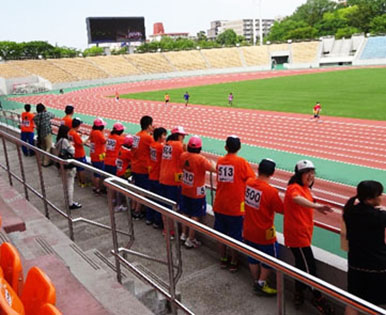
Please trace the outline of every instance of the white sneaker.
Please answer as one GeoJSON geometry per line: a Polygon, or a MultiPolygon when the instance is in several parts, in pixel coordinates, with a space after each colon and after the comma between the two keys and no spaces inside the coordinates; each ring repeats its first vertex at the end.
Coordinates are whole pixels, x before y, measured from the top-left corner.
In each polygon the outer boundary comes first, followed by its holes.
{"type": "Polygon", "coordinates": [[[121,206],[115,206],[114,209],[115,212],[120,212],[121,211],[121,207],[120,209],[121,206]]]}
{"type": "Polygon", "coordinates": [[[191,240],[188,238],[185,242],[184,244],[187,249],[197,248],[201,246],[201,242],[196,239],[191,240]]]}
{"type": "Polygon", "coordinates": [[[180,240],[185,242],[187,239],[187,235],[183,233],[181,233],[180,238],[180,240]]]}
{"type": "Polygon", "coordinates": [[[123,212],[128,210],[128,208],[123,205],[122,205],[119,207],[121,212],[122,210],[123,212]]]}

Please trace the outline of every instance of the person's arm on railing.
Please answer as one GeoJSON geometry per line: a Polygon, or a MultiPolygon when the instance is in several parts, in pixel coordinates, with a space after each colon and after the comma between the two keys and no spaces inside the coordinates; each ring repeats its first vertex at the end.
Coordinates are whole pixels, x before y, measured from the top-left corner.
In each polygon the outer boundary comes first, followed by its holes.
{"type": "Polygon", "coordinates": [[[320,204],[313,202],[312,202],[301,196],[297,196],[293,198],[293,201],[297,204],[304,207],[311,208],[317,210],[323,214],[326,214],[333,211],[330,206],[320,204]]]}

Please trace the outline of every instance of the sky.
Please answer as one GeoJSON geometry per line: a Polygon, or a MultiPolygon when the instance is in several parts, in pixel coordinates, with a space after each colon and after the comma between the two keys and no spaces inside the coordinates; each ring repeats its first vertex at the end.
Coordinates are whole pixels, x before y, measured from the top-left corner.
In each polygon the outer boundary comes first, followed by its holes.
{"type": "MultiPolygon", "coordinates": [[[[191,1],[185,0],[103,0],[65,0],[61,1],[53,0],[5,0],[1,7],[0,14],[0,41],[7,40],[19,42],[37,40],[47,41],[54,45],[72,47],[82,49],[87,48],[87,33],[85,21],[87,17],[136,16],[145,16],[146,36],[153,34],[153,23],[162,21],[166,32],[188,32],[193,35],[202,30],[207,31],[210,26],[210,21],[219,20],[229,20],[245,18],[259,18],[259,0],[195,0],[191,1]]],[[[263,18],[273,18],[292,14],[297,7],[307,0],[261,0],[263,18]]]]}

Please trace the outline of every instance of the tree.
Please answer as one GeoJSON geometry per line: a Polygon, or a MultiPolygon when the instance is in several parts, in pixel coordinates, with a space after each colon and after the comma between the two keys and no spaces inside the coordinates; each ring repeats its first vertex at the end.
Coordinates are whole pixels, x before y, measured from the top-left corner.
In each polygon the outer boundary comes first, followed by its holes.
{"type": "Polygon", "coordinates": [[[381,33],[385,34],[386,32],[386,14],[383,14],[372,19],[371,23],[370,24],[370,29],[371,33],[375,34],[379,34],[381,33]]]}
{"type": "Polygon", "coordinates": [[[303,27],[297,28],[288,32],[284,39],[288,40],[289,39],[312,39],[316,37],[318,32],[316,28],[309,26],[305,26],[307,27],[303,27]]]}
{"type": "Polygon", "coordinates": [[[350,38],[352,35],[360,32],[359,29],[355,28],[356,27],[346,26],[348,27],[341,28],[336,31],[335,36],[336,39],[346,38],[350,38]]]}
{"type": "Polygon", "coordinates": [[[299,29],[305,28],[310,26],[306,22],[302,21],[296,21],[291,18],[287,18],[281,22],[275,22],[266,40],[271,41],[281,41],[289,39],[288,34],[292,31],[299,29]]]}
{"type": "Polygon", "coordinates": [[[205,31],[199,31],[197,34],[197,41],[207,41],[208,39],[206,35],[205,31]]]}
{"type": "Polygon", "coordinates": [[[83,52],[83,56],[87,57],[88,56],[94,56],[103,55],[104,53],[104,51],[102,47],[94,46],[93,47],[85,49],[83,52]]]}
{"type": "Polygon", "coordinates": [[[236,45],[237,41],[237,35],[233,29],[228,29],[226,30],[217,36],[217,39],[216,39],[219,44],[227,46],[232,46],[236,45]]]}
{"type": "Polygon", "coordinates": [[[333,12],[337,6],[336,2],[329,0],[307,0],[306,3],[298,7],[295,12],[292,16],[292,19],[298,21],[303,21],[309,25],[313,26],[322,20],[323,16],[326,12],[333,12]]]}

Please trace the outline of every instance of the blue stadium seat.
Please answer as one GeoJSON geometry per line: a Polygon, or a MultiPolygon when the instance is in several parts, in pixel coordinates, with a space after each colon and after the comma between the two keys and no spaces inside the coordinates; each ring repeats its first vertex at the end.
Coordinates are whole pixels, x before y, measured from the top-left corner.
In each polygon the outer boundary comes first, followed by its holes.
{"type": "Polygon", "coordinates": [[[368,38],[367,43],[364,49],[360,58],[361,60],[374,59],[382,59],[386,58],[386,36],[382,36],[384,37],[372,37],[368,38]]]}

